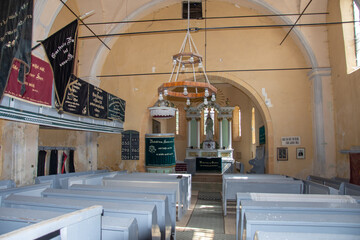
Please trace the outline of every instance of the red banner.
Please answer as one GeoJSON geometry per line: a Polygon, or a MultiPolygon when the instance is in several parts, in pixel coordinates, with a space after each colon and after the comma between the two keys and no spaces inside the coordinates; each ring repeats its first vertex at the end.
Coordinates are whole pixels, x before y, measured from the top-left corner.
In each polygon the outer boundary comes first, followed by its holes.
{"type": "Polygon", "coordinates": [[[26,92],[21,96],[21,86],[22,86],[18,80],[19,69],[20,63],[16,59],[13,63],[11,71],[5,93],[21,100],[27,101],[41,105],[51,106],[52,95],[53,75],[50,65],[46,62],[32,55],[31,60],[31,68],[30,72],[26,77],[25,83],[26,87],[26,92]]]}

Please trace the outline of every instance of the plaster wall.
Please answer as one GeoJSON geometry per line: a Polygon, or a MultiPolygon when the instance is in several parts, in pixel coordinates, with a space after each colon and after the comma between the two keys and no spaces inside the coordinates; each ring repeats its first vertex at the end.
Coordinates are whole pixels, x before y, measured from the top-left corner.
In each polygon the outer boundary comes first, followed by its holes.
{"type": "MultiPolygon", "coordinates": [[[[295,156],[295,147],[289,147],[289,162],[278,162],[271,156],[272,166],[269,171],[300,177],[305,177],[312,172],[312,164],[313,158],[311,84],[305,71],[265,71],[235,72],[226,74],[227,81],[241,90],[241,81],[252,87],[251,94],[247,91],[246,93],[252,101],[260,96],[261,102],[253,102],[257,106],[264,105],[266,98],[271,99],[271,104],[266,105],[271,117],[264,122],[270,121],[274,129],[272,151],[276,153],[276,148],[281,146],[281,136],[301,136],[302,146],[306,148],[307,159],[298,161],[295,156]],[[267,97],[262,93],[264,87],[267,97]]],[[[279,44],[285,32],[278,28],[265,28],[263,29],[228,30],[208,31],[206,37],[206,62],[207,70],[220,70],[243,69],[304,67],[308,66],[301,50],[291,38],[286,40],[286,44],[281,46],[279,44]]],[[[128,73],[169,72],[172,66],[171,55],[177,53],[185,34],[180,33],[149,34],[119,37],[107,57],[101,74],[124,74],[128,73]]],[[[165,75],[149,75],[143,76],[108,77],[102,79],[100,87],[127,100],[126,118],[132,120],[125,122],[124,128],[139,130],[141,138],[152,129],[148,109],[155,101],[157,97],[157,87],[169,78],[165,75]]],[[[208,16],[215,16],[223,13],[227,15],[251,15],[256,14],[255,10],[244,8],[237,8],[233,5],[225,2],[213,2],[209,1],[207,6],[208,16]]],[[[142,24],[132,24],[127,31],[148,31],[162,29],[185,28],[187,23],[174,21],[169,23],[157,22],[142,24]]],[[[178,3],[156,11],[156,18],[171,18],[178,15],[181,7],[178,3]]],[[[272,20],[265,18],[231,20],[231,25],[246,25],[275,24],[272,20]]],[[[192,34],[200,54],[205,55],[205,32],[197,32],[192,34]]],[[[212,26],[226,26],[230,24],[228,20],[219,21],[212,24],[212,26]]],[[[193,20],[191,26],[203,26],[204,22],[193,20]]],[[[222,73],[213,73],[214,77],[221,79],[226,75],[222,73]]],[[[149,19],[154,15],[147,15],[143,19],[149,19]]],[[[145,146],[141,142],[140,150],[145,146]]],[[[265,113],[259,113],[262,117],[265,113]]]]}
{"type": "MultiPolygon", "coordinates": [[[[171,68],[170,55],[177,52],[185,33],[172,33],[168,34],[153,34],[126,36],[104,38],[111,48],[110,52],[96,39],[79,39],[78,48],[79,55],[76,70],[77,75],[115,95],[127,100],[125,130],[131,129],[138,130],[141,136],[151,132],[151,121],[147,108],[156,101],[155,93],[158,86],[166,80],[163,75],[115,77],[98,79],[95,75],[158,72],[168,72],[171,68]]],[[[250,87],[243,91],[253,100],[255,105],[262,109],[259,113],[271,129],[269,133],[269,171],[304,176],[312,172],[313,141],[312,124],[311,81],[309,83],[306,71],[262,71],[258,72],[234,72],[226,75],[229,82],[241,89],[243,83],[250,87]],[[307,161],[298,162],[278,163],[274,154],[276,147],[280,146],[280,136],[300,135],[306,149],[307,161]],[[267,97],[261,93],[265,87],[267,97]],[[271,104],[265,104],[269,97],[271,104]]],[[[206,55],[206,65],[208,70],[215,70],[302,67],[328,67],[327,28],[321,27],[297,27],[283,45],[278,45],[286,34],[287,28],[267,28],[197,32],[192,34],[201,54],[206,55]]],[[[94,9],[101,9],[85,22],[102,22],[115,19],[120,20],[181,17],[180,1],[151,1],[147,0],[131,1],[119,1],[113,4],[108,4],[104,1],[91,2],[80,0],[71,0],[66,2],[79,15],[94,9]]],[[[259,1],[243,0],[211,1],[207,2],[207,16],[242,15],[251,15],[261,13],[300,13],[308,1],[299,0],[296,5],[287,1],[269,0],[259,1]]],[[[93,25],[92,29],[99,34],[125,32],[186,28],[186,21],[172,21],[170,22],[151,22],[136,24],[93,25]]],[[[249,18],[213,21],[207,20],[207,27],[245,25],[255,25],[281,23],[290,23],[296,20],[296,16],[279,19],[259,18],[249,18]]],[[[51,12],[57,15],[55,21],[42,21],[44,29],[48,29],[45,24],[53,25],[51,33],[74,19],[67,9],[56,11],[52,4],[51,12]]],[[[133,169],[143,170],[144,158],[144,138],[140,138],[140,161],[131,164],[133,169]]],[[[326,10],[327,0],[314,2],[308,11],[322,12],[326,10]]],[[[302,16],[301,23],[325,21],[325,15],[321,16],[302,16]]],[[[192,27],[205,27],[205,21],[191,21],[192,27]]],[[[91,34],[82,25],[79,30],[80,36],[91,34]]],[[[119,149],[113,150],[111,154],[118,160],[119,149]]],[[[225,75],[221,73],[214,73],[220,78],[225,75]]],[[[113,137],[116,143],[120,136],[113,137]]],[[[106,152],[107,147],[98,152],[106,152]]],[[[101,141],[108,138],[100,136],[101,141]]],[[[98,146],[105,146],[102,141],[98,146]]],[[[165,123],[161,128],[167,129],[165,123]]],[[[42,16],[47,19],[47,13],[42,16]]],[[[326,85],[326,89],[332,86],[326,85]]],[[[325,116],[331,117],[331,113],[325,116]]]]}
{"type": "MultiPolygon", "coordinates": [[[[354,53],[353,30],[353,24],[345,24],[341,25],[328,26],[329,32],[330,60],[332,67],[332,80],[335,102],[334,107],[335,117],[336,135],[335,139],[336,143],[336,170],[337,176],[342,177],[349,178],[349,159],[348,154],[343,154],[339,152],[342,150],[349,150],[360,146],[360,128],[359,124],[360,114],[360,109],[358,104],[360,101],[360,73],[358,69],[354,68],[354,53]]],[[[351,10],[351,0],[342,0],[340,1],[330,1],[328,6],[330,14],[328,15],[329,21],[334,21],[351,20],[352,14],[351,10]]]]}
{"type": "Polygon", "coordinates": [[[1,139],[0,145],[2,150],[0,159],[1,179],[10,179],[14,181],[17,186],[29,185],[34,183],[34,180],[37,175],[37,154],[38,144],[36,140],[38,138],[39,130],[38,125],[23,123],[12,121],[0,120],[0,134],[1,132],[0,141],[1,139]]]}
{"type": "Polygon", "coordinates": [[[71,147],[75,148],[74,155],[74,163],[76,171],[86,171],[95,170],[98,168],[97,163],[98,146],[97,145],[98,137],[98,133],[89,132],[81,131],[76,131],[60,129],[40,129],[38,138],[39,146],[62,147],[71,147]]]}

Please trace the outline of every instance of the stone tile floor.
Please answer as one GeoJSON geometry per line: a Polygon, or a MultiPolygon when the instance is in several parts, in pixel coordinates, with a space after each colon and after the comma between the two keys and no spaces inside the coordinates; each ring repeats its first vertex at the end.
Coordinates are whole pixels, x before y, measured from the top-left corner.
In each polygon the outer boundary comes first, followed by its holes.
{"type": "Polygon", "coordinates": [[[181,221],[178,221],[176,226],[176,238],[179,240],[221,240],[235,240],[235,220],[236,216],[235,211],[235,204],[230,204],[228,207],[228,215],[224,218],[221,199],[221,184],[197,184],[193,184],[191,207],[184,216],[181,221]]]}

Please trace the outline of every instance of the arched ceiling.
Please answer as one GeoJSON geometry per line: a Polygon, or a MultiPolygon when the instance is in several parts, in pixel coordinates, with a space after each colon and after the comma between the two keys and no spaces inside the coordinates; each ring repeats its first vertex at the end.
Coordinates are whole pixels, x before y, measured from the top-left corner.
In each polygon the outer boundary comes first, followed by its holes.
{"type": "MultiPolygon", "coordinates": [[[[105,0],[94,1],[82,0],[64,0],[64,2],[74,9],[77,14],[82,15],[95,9],[95,14],[85,20],[86,23],[97,22],[129,21],[140,19],[152,13],[156,20],[156,12],[173,4],[183,2],[178,0],[141,0],[133,1],[125,0],[121,1],[105,0]]],[[[307,28],[295,27],[291,36],[297,42],[305,57],[313,68],[329,66],[327,44],[327,31],[325,25],[312,28],[307,28]]],[[[256,11],[260,14],[272,14],[301,13],[310,0],[206,0],[209,2],[221,1],[231,3],[237,8],[249,8],[256,11]]],[[[105,60],[109,52],[106,46],[95,38],[90,40],[86,39],[82,40],[80,46],[80,58],[85,60],[80,67],[80,77],[88,78],[96,84],[96,76],[100,74],[105,60]],[[90,71],[83,69],[90,69],[90,71]]],[[[68,11],[59,0],[40,1],[35,1],[35,18],[34,41],[43,39],[47,37],[53,24],[60,15],[61,11],[68,11]]],[[[109,34],[125,32],[128,25],[123,23],[116,24],[96,25],[89,26],[98,34],[109,34]]],[[[327,11],[327,0],[318,0],[312,2],[308,7],[307,12],[313,12],[322,13],[327,11]]],[[[304,16],[298,23],[326,22],[326,15],[304,16]]],[[[275,23],[282,24],[293,24],[296,20],[298,16],[284,16],[272,18],[275,23]]],[[[103,38],[104,42],[111,48],[117,41],[117,36],[103,38]]],[[[92,34],[84,27],[80,27],[80,36],[87,36],[92,34]]],[[[284,32],[287,32],[289,28],[284,28],[284,32]]]]}

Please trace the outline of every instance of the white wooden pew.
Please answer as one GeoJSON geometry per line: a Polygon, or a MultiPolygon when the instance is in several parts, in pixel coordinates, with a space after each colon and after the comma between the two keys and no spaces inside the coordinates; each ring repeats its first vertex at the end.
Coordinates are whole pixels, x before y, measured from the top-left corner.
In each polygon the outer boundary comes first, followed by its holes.
{"type": "MultiPolygon", "coordinates": [[[[46,211],[30,209],[12,208],[8,208],[0,207],[0,235],[46,220],[64,215],[64,212],[54,211],[46,211]]],[[[103,216],[101,219],[101,239],[106,240],[129,240],[138,239],[138,228],[136,219],[132,218],[118,218],[103,216]]]]}
{"type": "Polygon", "coordinates": [[[162,183],[168,183],[166,182],[174,183],[178,183],[178,188],[179,196],[181,196],[180,200],[184,210],[185,211],[188,209],[189,205],[187,201],[188,195],[191,195],[191,189],[188,185],[188,177],[182,177],[182,175],[168,175],[164,174],[160,175],[161,174],[143,173],[130,173],[132,174],[118,175],[117,175],[111,178],[115,179],[119,179],[123,180],[125,179],[129,179],[132,181],[142,181],[158,183],[158,182],[162,183]]]}
{"type": "Polygon", "coordinates": [[[273,179],[275,180],[269,179],[253,179],[249,180],[228,180],[226,183],[225,189],[223,189],[223,201],[224,217],[227,213],[227,201],[230,200],[236,201],[236,194],[239,192],[273,193],[295,193],[299,194],[303,193],[303,182],[299,180],[293,180],[273,179]]]}
{"type": "Polygon", "coordinates": [[[339,194],[345,195],[360,196],[360,186],[357,185],[344,182],[340,185],[339,194]]]}
{"type": "Polygon", "coordinates": [[[277,213],[309,214],[328,214],[351,215],[360,215],[360,205],[356,203],[339,203],[317,202],[298,202],[264,201],[260,201],[242,200],[241,203],[240,216],[239,223],[236,224],[237,229],[236,230],[238,236],[242,237],[244,229],[244,218],[245,214],[249,212],[254,213],[266,213],[270,214],[277,213]]]}
{"type": "MultiPolygon", "coordinates": [[[[243,180],[260,179],[285,179],[288,177],[284,175],[272,174],[223,174],[222,177],[222,187],[224,190],[226,186],[226,182],[229,180],[243,180]]],[[[292,179],[291,177],[290,179],[292,179]]]]}
{"type": "Polygon", "coordinates": [[[15,188],[16,186],[15,182],[12,180],[1,180],[0,183],[0,189],[4,189],[15,188]]]}
{"type": "Polygon", "coordinates": [[[100,193],[100,194],[108,192],[115,192],[127,194],[130,193],[138,194],[161,195],[166,195],[169,201],[169,209],[172,225],[175,229],[176,223],[176,190],[172,189],[162,188],[156,188],[134,187],[127,186],[117,187],[104,186],[90,185],[86,185],[74,184],[68,189],[73,190],[90,191],[100,193]]]}
{"type": "Polygon", "coordinates": [[[12,194],[18,194],[30,196],[41,196],[41,192],[48,188],[52,187],[52,183],[41,183],[43,184],[38,184],[25,186],[13,188],[4,189],[0,189],[0,205],[1,207],[2,200],[8,196],[12,194]]]}
{"type": "Polygon", "coordinates": [[[332,187],[321,184],[316,182],[305,180],[303,180],[304,186],[304,194],[324,194],[337,195],[339,194],[339,190],[332,187]]]}
{"type": "Polygon", "coordinates": [[[73,184],[85,184],[98,185],[102,185],[102,179],[106,177],[113,177],[119,175],[126,174],[126,171],[120,172],[113,171],[115,172],[107,172],[92,174],[76,176],[64,177],[58,179],[59,184],[59,188],[63,189],[67,189],[73,184]]]}
{"type": "Polygon", "coordinates": [[[187,209],[189,209],[191,204],[191,197],[192,175],[190,174],[185,174],[173,173],[169,174],[157,173],[149,173],[139,172],[130,173],[133,175],[138,175],[147,177],[147,176],[151,177],[166,178],[170,179],[174,178],[182,180],[185,187],[186,193],[186,202],[187,209]]]}
{"type": "MultiPolygon", "coordinates": [[[[330,195],[310,194],[312,195],[304,194],[287,194],[275,193],[277,194],[269,193],[237,193],[236,196],[236,239],[238,239],[239,235],[240,208],[241,201],[245,200],[260,201],[266,201],[289,202],[314,202],[343,203],[360,203],[360,197],[334,195],[330,195]]],[[[241,230],[242,233],[242,229],[241,230]]]]}
{"type": "Polygon", "coordinates": [[[246,236],[245,240],[253,240],[256,231],[264,231],[287,232],[296,232],[341,234],[360,235],[360,215],[351,215],[329,214],[312,214],[304,213],[306,214],[299,213],[295,214],[291,213],[257,213],[249,212],[245,214],[246,236]]]}
{"type": "MultiPolygon", "coordinates": [[[[227,200],[235,200],[233,195],[234,194],[229,192],[229,187],[228,185],[231,180],[231,182],[238,181],[245,181],[258,180],[258,178],[261,182],[261,179],[266,180],[295,180],[292,178],[288,177],[284,175],[272,174],[223,174],[222,177],[222,193],[223,207],[227,206],[227,200]]],[[[227,214],[227,210],[228,209],[224,208],[224,215],[225,217],[227,214]]]]}
{"type": "Polygon", "coordinates": [[[71,200],[64,198],[51,198],[35,197],[15,195],[9,195],[4,201],[4,206],[8,207],[27,208],[43,210],[58,211],[68,212],[80,209],[94,205],[102,205],[104,209],[104,216],[127,218],[135,217],[137,221],[139,232],[139,239],[161,239],[161,233],[157,222],[156,207],[155,205],[135,204],[128,204],[88,200],[77,200],[73,199],[71,200]]]}
{"type": "Polygon", "coordinates": [[[106,192],[99,194],[98,192],[77,190],[59,189],[47,189],[42,192],[42,197],[63,198],[93,200],[127,203],[132,204],[136,203],[141,204],[145,204],[156,205],[157,214],[159,226],[162,233],[162,239],[170,239],[171,232],[175,233],[175,226],[172,227],[169,210],[167,196],[163,195],[156,195],[142,194],[111,192],[106,192]]]}
{"type": "Polygon", "coordinates": [[[88,208],[73,212],[37,223],[33,225],[18,229],[14,231],[1,235],[0,239],[8,240],[29,239],[37,239],[47,235],[56,231],[60,231],[61,239],[75,240],[80,239],[97,240],[101,238],[101,220],[102,206],[93,206],[88,208]]]}
{"type": "Polygon", "coordinates": [[[176,199],[178,204],[177,219],[181,220],[183,215],[185,212],[185,193],[182,191],[181,184],[180,180],[162,180],[152,179],[152,180],[129,178],[123,178],[117,177],[115,178],[104,178],[103,181],[103,185],[105,186],[116,187],[131,187],[154,188],[159,188],[176,190],[176,199]]]}
{"type": "Polygon", "coordinates": [[[255,235],[254,240],[304,240],[308,239],[325,240],[356,240],[360,239],[358,235],[346,234],[339,234],[317,233],[312,233],[290,232],[272,232],[256,231],[255,235]]]}
{"type": "Polygon", "coordinates": [[[331,187],[338,190],[339,189],[342,182],[334,179],[330,179],[317,176],[311,175],[309,175],[306,179],[306,180],[314,182],[327,186],[331,187]]]}
{"type": "Polygon", "coordinates": [[[77,176],[85,175],[89,175],[103,173],[108,172],[108,170],[97,170],[95,171],[90,171],[76,172],[61,174],[57,174],[44,176],[40,176],[35,178],[35,184],[46,183],[51,183],[53,188],[61,188],[59,181],[59,179],[77,176]]]}

